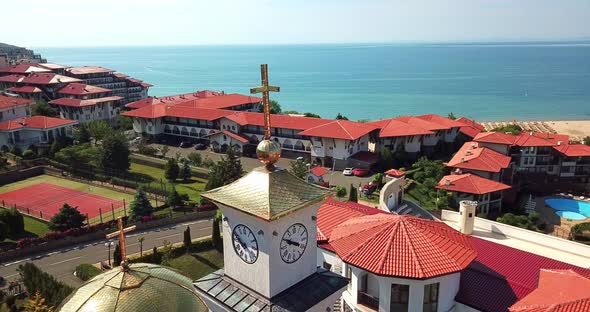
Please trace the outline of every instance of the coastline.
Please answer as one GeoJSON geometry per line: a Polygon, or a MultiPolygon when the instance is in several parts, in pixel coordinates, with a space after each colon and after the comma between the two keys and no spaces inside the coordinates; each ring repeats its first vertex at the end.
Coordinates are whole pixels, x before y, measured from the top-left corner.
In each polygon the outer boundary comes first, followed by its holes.
{"type": "Polygon", "coordinates": [[[490,130],[498,126],[510,124],[517,124],[522,127],[524,131],[531,131],[547,133],[565,134],[570,136],[570,141],[581,142],[584,137],[590,136],[590,120],[543,120],[531,121],[527,120],[525,121],[515,120],[513,121],[488,121],[482,122],[475,121],[485,126],[486,130],[490,130]]]}

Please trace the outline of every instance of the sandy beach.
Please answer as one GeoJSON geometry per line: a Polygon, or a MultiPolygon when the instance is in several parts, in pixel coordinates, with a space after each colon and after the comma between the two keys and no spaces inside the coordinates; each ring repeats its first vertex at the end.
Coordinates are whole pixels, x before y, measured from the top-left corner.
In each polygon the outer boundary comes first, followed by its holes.
{"type": "Polygon", "coordinates": [[[510,121],[488,122],[481,122],[488,131],[503,125],[513,124],[517,124],[522,127],[526,131],[530,131],[546,133],[556,133],[569,135],[572,142],[580,142],[585,137],[590,135],[590,120],[569,120],[565,121],[510,121]]]}

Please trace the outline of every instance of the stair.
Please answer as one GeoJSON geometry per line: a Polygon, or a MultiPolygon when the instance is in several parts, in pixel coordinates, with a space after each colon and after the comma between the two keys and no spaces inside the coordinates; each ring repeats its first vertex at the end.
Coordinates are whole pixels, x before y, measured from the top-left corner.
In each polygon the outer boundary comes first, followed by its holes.
{"type": "Polygon", "coordinates": [[[341,299],[338,299],[334,304],[332,310],[334,312],[341,312],[342,310],[341,303],[341,299]]]}
{"type": "Polygon", "coordinates": [[[525,204],[524,207],[525,212],[528,214],[529,214],[536,211],[536,201],[533,200],[531,195],[525,204]]]}

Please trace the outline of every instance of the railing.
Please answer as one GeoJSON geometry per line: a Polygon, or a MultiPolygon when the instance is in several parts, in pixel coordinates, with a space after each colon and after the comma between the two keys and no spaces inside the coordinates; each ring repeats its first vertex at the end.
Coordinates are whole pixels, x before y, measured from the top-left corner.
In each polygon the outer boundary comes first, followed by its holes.
{"type": "Polygon", "coordinates": [[[358,293],[358,303],[362,305],[375,311],[379,311],[379,298],[371,295],[367,293],[360,291],[358,293]]]}

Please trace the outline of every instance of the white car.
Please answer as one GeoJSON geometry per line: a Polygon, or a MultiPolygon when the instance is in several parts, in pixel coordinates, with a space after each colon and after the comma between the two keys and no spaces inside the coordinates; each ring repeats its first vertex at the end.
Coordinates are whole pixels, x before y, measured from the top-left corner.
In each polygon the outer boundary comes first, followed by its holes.
{"type": "Polygon", "coordinates": [[[345,168],[343,171],[343,175],[348,176],[352,176],[353,174],[353,168],[345,168]]]}

